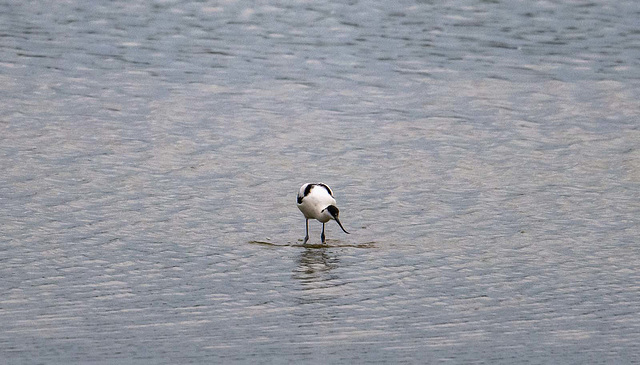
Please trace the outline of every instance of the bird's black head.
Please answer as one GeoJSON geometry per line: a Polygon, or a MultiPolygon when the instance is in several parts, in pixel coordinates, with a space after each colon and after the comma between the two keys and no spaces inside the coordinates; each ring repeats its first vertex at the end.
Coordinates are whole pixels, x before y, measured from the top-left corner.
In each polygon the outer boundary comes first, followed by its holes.
{"type": "Polygon", "coordinates": [[[326,208],[325,208],[331,215],[334,219],[339,217],[339,210],[336,206],[332,205],[330,205],[326,208]]]}
{"type": "Polygon", "coordinates": [[[339,219],[339,210],[337,207],[333,205],[329,205],[325,210],[329,212],[329,213],[338,224],[343,231],[348,234],[350,233],[346,231],[342,225],[339,219]]]}

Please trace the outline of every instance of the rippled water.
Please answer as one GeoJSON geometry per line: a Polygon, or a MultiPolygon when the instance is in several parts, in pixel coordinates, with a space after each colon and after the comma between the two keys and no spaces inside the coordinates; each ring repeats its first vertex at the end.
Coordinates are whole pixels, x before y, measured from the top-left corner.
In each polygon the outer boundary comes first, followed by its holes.
{"type": "Polygon", "coordinates": [[[389,363],[640,363],[640,221],[640,30],[640,5],[634,1],[570,2],[541,1],[293,2],[67,2],[0,2],[0,357],[3,363],[389,363]],[[333,187],[348,237],[334,223],[327,226],[328,245],[320,245],[320,223],[311,221],[311,245],[303,246],[304,220],[294,203],[301,183],[323,181],[333,187]]]}

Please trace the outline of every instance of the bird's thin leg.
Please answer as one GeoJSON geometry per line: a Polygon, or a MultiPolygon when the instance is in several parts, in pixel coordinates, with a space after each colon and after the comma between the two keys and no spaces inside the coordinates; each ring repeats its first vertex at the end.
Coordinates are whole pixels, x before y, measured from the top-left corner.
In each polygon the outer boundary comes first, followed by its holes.
{"type": "Polygon", "coordinates": [[[305,236],[303,244],[307,244],[305,243],[307,242],[309,238],[308,227],[308,219],[304,220],[306,221],[306,236],[305,236]]]}
{"type": "Polygon", "coordinates": [[[322,244],[325,244],[326,243],[325,236],[325,223],[323,223],[323,225],[321,237],[322,244]]]}

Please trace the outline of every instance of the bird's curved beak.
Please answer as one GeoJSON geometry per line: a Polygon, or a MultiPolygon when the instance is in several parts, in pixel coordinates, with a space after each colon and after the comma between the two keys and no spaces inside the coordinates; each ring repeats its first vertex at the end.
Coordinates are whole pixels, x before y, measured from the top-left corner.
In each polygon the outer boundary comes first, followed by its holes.
{"type": "Polygon", "coordinates": [[[340,221],[338,217],[334,217],[336,222],[337,222],[340,227],[346,234],[351,234],[345,230],[340,221]]]}

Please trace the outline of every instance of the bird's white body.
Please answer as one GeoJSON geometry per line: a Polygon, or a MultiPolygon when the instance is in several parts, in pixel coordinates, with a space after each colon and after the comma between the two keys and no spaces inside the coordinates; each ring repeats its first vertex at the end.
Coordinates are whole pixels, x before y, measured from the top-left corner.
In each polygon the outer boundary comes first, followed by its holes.
{"type": "Polygon", "coordinates": [[[315,219],[323,223],[327,222],[333,218],[329,212],[324,209],[331,205],[335,206],[336,202],[327,186],[323,184],[303,184],[298,194],[298,200],[302,203],[298,203],[298,207],[304,215],[306,219],[315,219]],[[305,189],[310,185],[312,185],[309,191],[305,197],[305,189]]]}
{"type": "Polygon", "coordinates": [[[336,206],[336,202],[333,196],[333,192],[328,185],[321,183],[314,184],[310,183],[305,183],[299,190],[297,198],[297,206],[304,215],[306,220],[306,235],[303,243],[307,243],[309,237],[308,232],[308,219],[315,219],[323,223],[323,228],[321,236],[322,243],[325,243],[324,224],[330,220],[335,220],[343,231],[348,234],[342,225],[339,219],[339,210],[336,206]]]}

